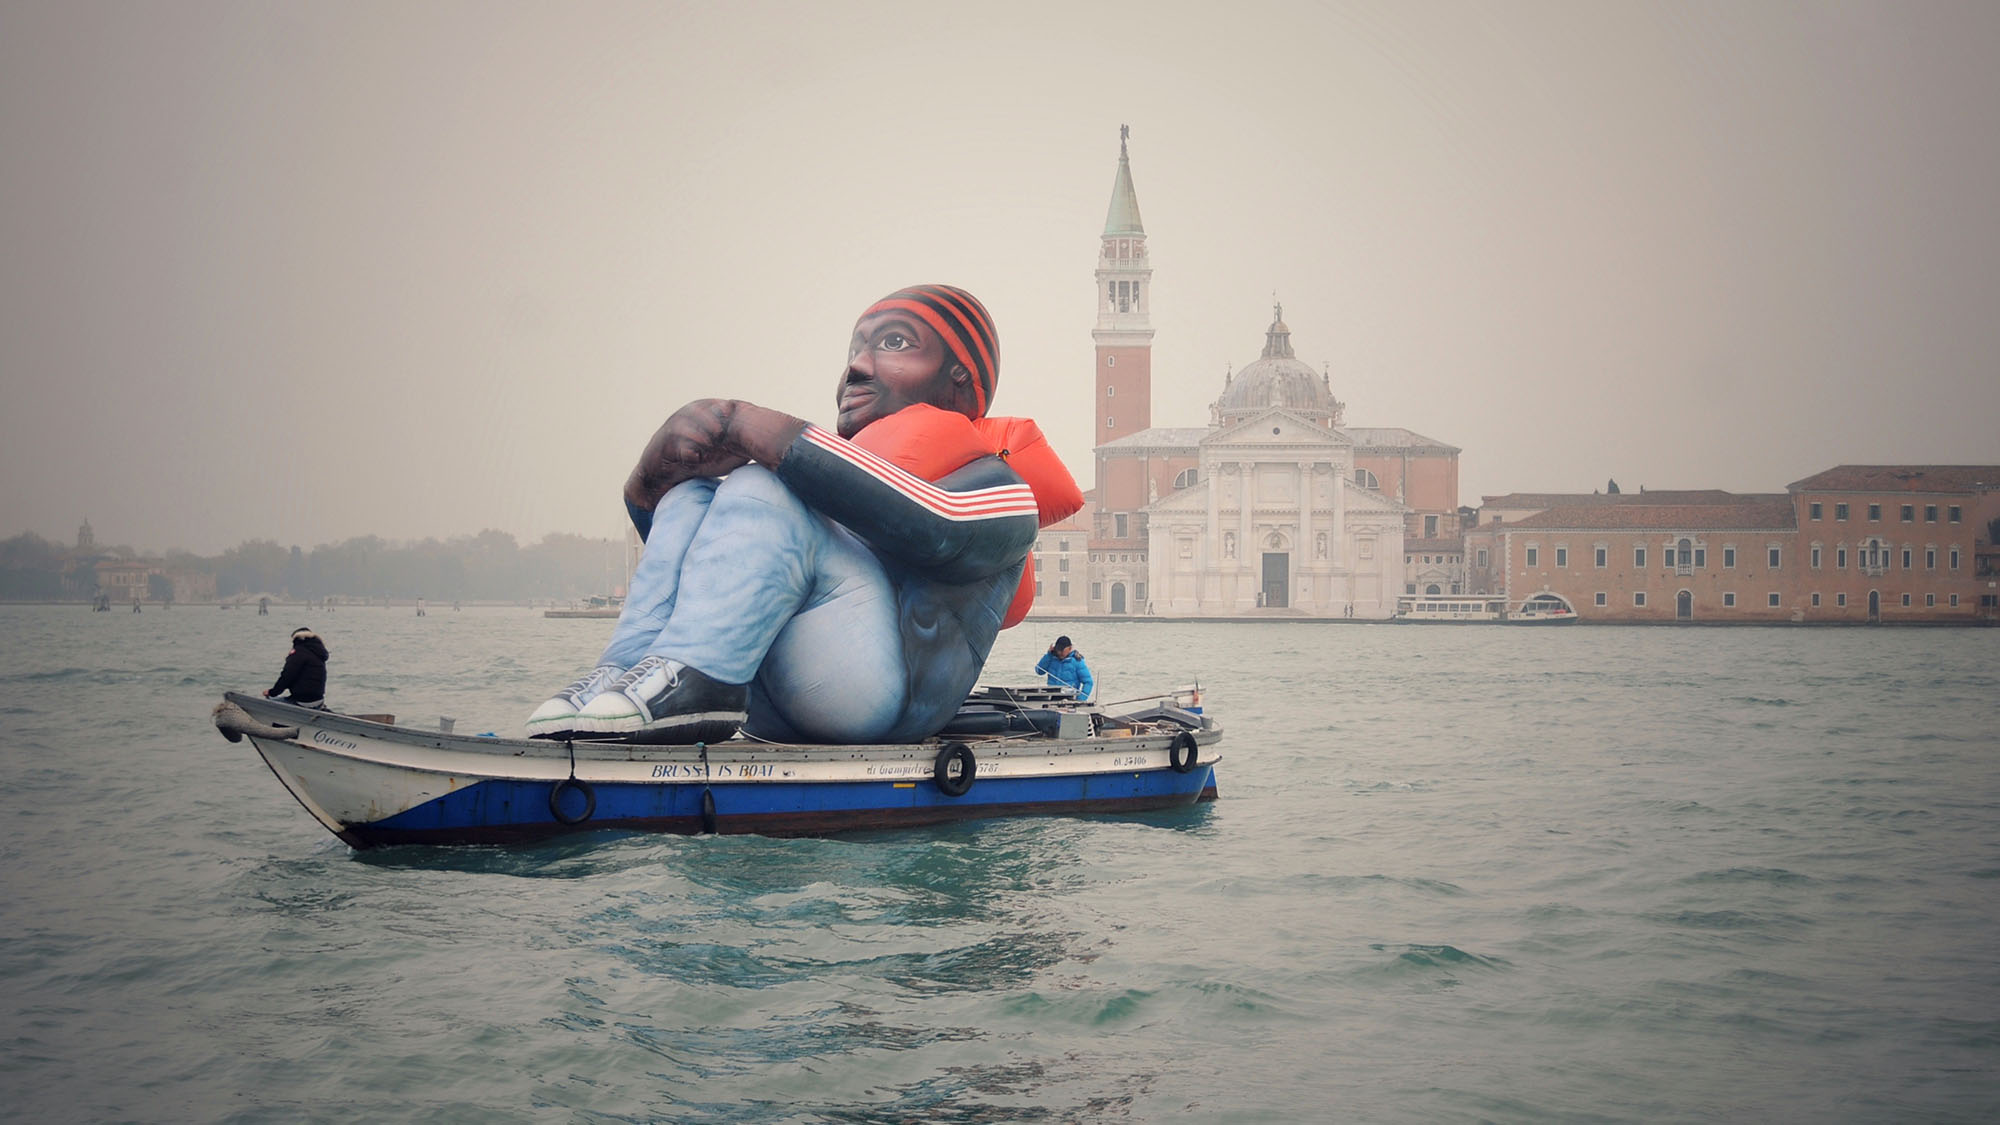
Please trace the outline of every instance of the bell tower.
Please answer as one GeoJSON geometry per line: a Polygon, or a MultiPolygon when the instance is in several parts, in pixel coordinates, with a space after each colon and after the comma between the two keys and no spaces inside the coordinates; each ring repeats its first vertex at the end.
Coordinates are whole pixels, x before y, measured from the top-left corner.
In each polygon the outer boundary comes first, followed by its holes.
{"type": "Polygon", "coordinates": [[[1096,356],[1093,445],[1100,445],[1151,427],[1151,375],[1150,268],[1146,239],[1131,175],[1127,147],[1130,126],[1121,125],[1120,154],[1095,274],[1098,310],[1093,336],[1096,356]]]}

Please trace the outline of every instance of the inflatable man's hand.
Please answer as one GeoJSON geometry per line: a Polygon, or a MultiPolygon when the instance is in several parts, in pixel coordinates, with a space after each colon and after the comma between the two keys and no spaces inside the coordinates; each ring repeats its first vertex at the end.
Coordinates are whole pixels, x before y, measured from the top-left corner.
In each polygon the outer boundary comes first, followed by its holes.
{"type": "Polygon", "coordinates": [[[707,399],[693,401],[671,415],[650,439],[626,484],[626,500],[649,511],[668,490],[690,479],[722,476],[754,460],[775,468],[784,451],[805,427],[801,420],[741,400],[707,399]]]}

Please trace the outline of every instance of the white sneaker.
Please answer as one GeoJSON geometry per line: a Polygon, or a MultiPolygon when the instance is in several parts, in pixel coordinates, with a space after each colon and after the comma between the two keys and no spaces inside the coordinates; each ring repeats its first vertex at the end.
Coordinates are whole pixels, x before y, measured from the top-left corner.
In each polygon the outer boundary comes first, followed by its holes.
{"type": "Polygon", "coordinates": [[[725,684],[681,662],[654,656],[644,658],[580,710],[573,720],[575,730],[582,736],[619,735],[632,742],[675,744],[724,741],[732,736],[747,718],[748,685],[725,684]]]}
{"type": "Polygon", "coordinates": [[[625,669],[612,665],[600,665],[576,680],[539,706],[527,721],[526,727],[529,738],[570,739],[578,729],[573,721],[583,707],[607,689],[625,673],[625,669]]]}

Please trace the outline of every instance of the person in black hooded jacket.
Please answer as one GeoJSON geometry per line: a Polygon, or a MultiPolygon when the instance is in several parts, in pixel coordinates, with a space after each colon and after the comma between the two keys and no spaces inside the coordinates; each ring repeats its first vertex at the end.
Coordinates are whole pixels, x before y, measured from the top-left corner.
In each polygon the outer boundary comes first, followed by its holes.
{"type": "Polygon", "coordinates": [[[326,679],[326,662],[330,653],[323,642],[310,628],[300,627],[291,636],[292,646],[277,682],[262,694],[268,698],[274,698],[289,689],[291,695],[282,701],[325,710],[324,699],[326,679]]]}

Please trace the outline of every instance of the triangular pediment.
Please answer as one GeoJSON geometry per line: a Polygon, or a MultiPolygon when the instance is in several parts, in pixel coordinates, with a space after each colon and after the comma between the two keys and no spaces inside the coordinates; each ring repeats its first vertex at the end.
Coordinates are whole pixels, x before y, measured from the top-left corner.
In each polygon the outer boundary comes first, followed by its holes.
{"type": "Polygon", "coordinates": [[[1206,515],[1209,503],[1209,490],[1204,482],[1179,490],[1148,505],[1144,510],[1153,516],[1200,514],[1206,515]]]}
{"type": "Polygon", "coordinates": [[[1351,513],[1369,513],[1404,514],[1411,510],[1404,504],[1378,491],[1350,483],[1347,488],[1347,510],[1351,513]]]}
{"type": "Polygon", "coordinates": [[[1326,427],[1286,408],[1272,407],[1257,414],[1211,431],[1200,443],[1205,448],[1224,446],[1295,446],[1301,444],[1352,446],[1352,441],[1342,431],[1326,427]]]}

